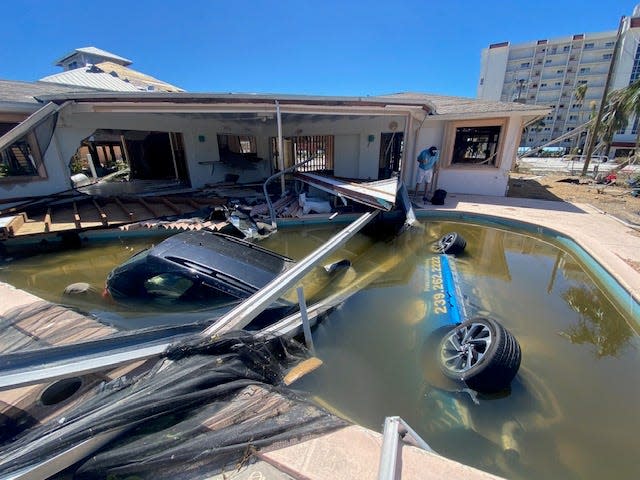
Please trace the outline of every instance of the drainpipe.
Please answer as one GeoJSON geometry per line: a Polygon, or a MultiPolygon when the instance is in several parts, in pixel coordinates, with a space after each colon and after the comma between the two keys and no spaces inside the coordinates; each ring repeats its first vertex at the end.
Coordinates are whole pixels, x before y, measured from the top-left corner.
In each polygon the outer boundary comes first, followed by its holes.
{"type": "MultiPolygon", "coordinates": [[[[278,165],[280,172],[284,172],[284,153],[283,148],[282,125],[280,107],[278,100],[275,101],[276,109],[277,124],[278,140],[278,165]]],[[[283,174],[281,177],[281,196],[284,196],[285,188],[285,179],[283,174]]]]}

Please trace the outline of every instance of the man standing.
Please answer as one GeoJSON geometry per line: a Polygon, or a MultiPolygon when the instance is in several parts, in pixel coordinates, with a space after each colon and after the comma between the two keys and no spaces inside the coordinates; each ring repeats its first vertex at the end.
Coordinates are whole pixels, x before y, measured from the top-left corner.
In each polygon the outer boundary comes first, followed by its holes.
{"type": "Polygon", "coordinates": [[[439,153],[437,147],[433,146],[429,148],[421,151],[417,158],[418,166],[419,166],[416,186],[415,190],[415,194],[417,194],[421,183],[424,183],[424,189],[423,202],[428,201],[427,193],[429,183],[431,183],[433,176],[433,170],[439,159],[439,153]]]}

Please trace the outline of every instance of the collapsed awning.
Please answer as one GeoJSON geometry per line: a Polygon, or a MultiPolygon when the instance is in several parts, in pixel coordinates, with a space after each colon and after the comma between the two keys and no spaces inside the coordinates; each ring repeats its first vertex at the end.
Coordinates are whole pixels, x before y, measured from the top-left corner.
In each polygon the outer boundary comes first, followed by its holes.
{"type": "Polygon", "coordinates": [[[396,196],[398,189],[398,177],[393,177],[389,179],[369,182],[358,182],[306,172],[295,172],[294,176],[306,183],[324,191],[338,196],[347,198],[359,203],[384,211],[389,211],[393,209],[396,201],[396,196]]]}

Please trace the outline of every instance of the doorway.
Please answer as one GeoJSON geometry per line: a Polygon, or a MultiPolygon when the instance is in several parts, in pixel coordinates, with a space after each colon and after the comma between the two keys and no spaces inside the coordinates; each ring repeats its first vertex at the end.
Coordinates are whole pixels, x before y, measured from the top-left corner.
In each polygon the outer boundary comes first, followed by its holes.
{"type": "Polygon", "coordinates": [[[381,132],[379,163],[379,180],[391,178],[392,175],[400,171],[404,144],[403,132],[381,132]]]}

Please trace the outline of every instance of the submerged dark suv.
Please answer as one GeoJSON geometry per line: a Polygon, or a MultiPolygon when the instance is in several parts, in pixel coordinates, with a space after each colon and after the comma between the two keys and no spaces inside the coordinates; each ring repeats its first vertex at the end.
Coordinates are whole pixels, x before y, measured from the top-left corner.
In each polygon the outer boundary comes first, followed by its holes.
{"type": "MultiPolygon", "coordinates": [[[[180,233],[165,240],[153,247],[140,252],[110,272],[106,282],[106,290],[115,300],[161,301],[167,303],[204,304],[237,302],[248,297],[263,287],[281,273],[296,264],[291,259],[238,238],[205,230],[180,233]]],[[[305,292],[309,296],[316,293],[341,269],[331,268],[318,268],[306,276],[313,280],[305,292]]],[[[282,298],[274,306],[293,305],[292,301],[282,298]]],[[[342,261],[339,266],[348,266],[350,262],[342,261]]]]}

